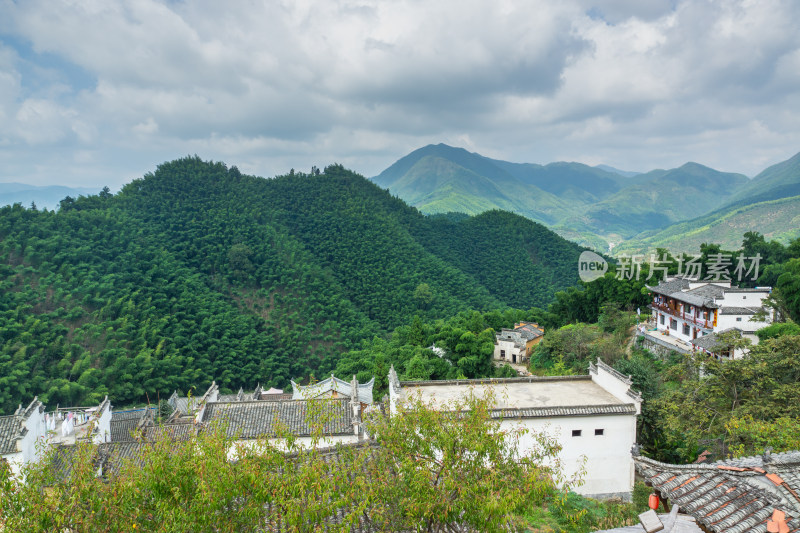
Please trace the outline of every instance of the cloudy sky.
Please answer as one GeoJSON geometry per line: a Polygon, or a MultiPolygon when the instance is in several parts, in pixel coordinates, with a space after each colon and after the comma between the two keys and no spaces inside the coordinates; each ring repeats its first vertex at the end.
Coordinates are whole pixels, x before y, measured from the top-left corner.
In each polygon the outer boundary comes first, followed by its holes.
{"type": "Polygon", "coordinates": [[[117,187],[169,160],[189,154],[237,165],[243,172],[267,176],[338,162],[371,177],[413,149],[439,141],[510,161],[544,163],[561,160],[610,165],[627,170],[670,168],[691,160],[722,170],[753,174],[800,151],[800,2],[761,0],[563,0],[502,0],[467,2],[463,0],[185,0],[0,0],[0,182],[117,187]]]}

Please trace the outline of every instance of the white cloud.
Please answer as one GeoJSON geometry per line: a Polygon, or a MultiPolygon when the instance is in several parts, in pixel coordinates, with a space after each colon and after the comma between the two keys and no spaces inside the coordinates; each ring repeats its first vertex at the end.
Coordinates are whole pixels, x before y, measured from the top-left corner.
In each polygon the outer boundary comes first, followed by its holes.
{"type": "Polygon", "coordinates": [[[81,150],[76,178],[116,186],[163,161],[190,153],[235,164],[243,170],[267,175],[338,161],[370,176],[411,150],[429,142],[450,142],[493,157],[545,163],[558,159],[597,161],[638,170],[679,165],[688,160],[751,174],[800,150],[800,38],[793,25],[800,15],[800,5],[790,1],[581,1],[509,0],[466,3],[455,0],[315,0],[243,2],[140,0],[28,0],[18,3],[0,0],[0,119],[9,124],[0,135],[0,159],[9,173],[0,180],[42,180],[81,150]]]}

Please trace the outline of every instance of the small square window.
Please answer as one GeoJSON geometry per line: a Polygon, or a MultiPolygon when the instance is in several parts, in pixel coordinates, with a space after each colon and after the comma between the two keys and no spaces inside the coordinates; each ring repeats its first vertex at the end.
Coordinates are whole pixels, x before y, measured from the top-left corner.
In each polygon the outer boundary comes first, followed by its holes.
{"type": "Polygon", "coordinates": [[[596,436],[600,436],[604,435],[604,429],[596,429],[595,428],[594,433],[596,436]]]}
{"type": "Polygon", "coordinates": [[[742,317],[737,317],[736,320],[737,322],[741,322],[742,321],[742,317]]]}
{"type": "Polygon", "coordinates": [[[582,433],[582,430],[572,430],[572,436],[575,437],[580,437],[582,433]]]}

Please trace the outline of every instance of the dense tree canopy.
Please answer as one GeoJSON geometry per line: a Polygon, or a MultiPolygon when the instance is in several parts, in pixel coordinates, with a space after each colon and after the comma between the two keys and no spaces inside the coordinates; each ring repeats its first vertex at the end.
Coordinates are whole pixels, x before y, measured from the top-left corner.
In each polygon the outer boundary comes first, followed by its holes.
{"type": "MultiPolygon", "coordinates": [[[[287,386],[290,379],[324,374],[336,368],[339,355],[410,321],[416,314],[427,323],[470,309],[504,308],[513,301],[526,308],[549,303],[555,291],[571,286],[578,278],[574,267],[581,249],[539,225],[506,213],[489,213],[476,218],[434,219],[426,217],[365,179],[336,164],[308,175],[296,172],[269,180],[244,175],[235,168],[190,157],[160,165],[156,171],[126,185],[120,193],[64,199],[58,212],[12,206],[0,208],[0,412],[8,412],[37,393],[47,403],[75,404],[99,402],[107,393],[118,406],[168,396],[175,389],[201,388],[215,378],[224,391],[261,385],[287,386]]],[[[487,371],[485,363],[470,358],[489,335],[472,329],[460,343],[452,336],[453,360],[466,376],[487,371]]],[[[417,360],[415,376],[429,371],[417,360]]]]}

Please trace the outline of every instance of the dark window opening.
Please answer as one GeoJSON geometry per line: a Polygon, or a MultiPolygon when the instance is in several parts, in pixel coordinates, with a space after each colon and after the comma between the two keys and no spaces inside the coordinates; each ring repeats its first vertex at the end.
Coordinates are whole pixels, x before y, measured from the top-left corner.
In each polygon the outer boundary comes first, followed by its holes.
{"type": "Polygon", "coordinates": [[[604,429],[595,429],[594,433],[597,437],[598,436],[604,435],[604,429]]]}
{"type": "Polygon", "coordinates": [[[572,430],[572,436],[575,437],[580,437],[582,433],[582,430],[572,430]]]}

